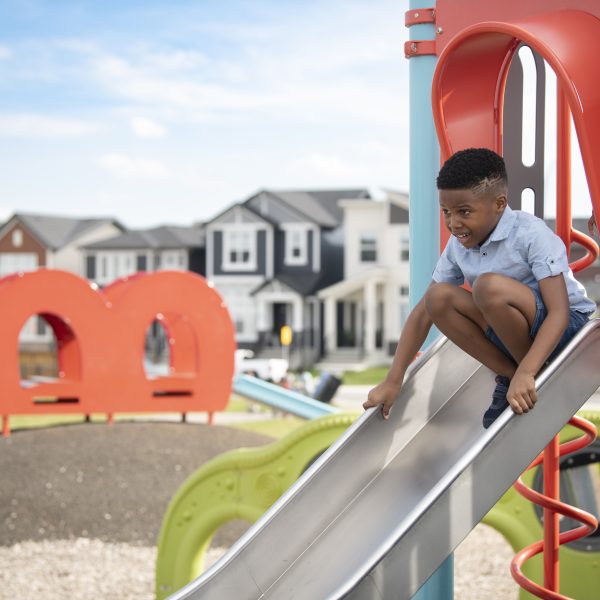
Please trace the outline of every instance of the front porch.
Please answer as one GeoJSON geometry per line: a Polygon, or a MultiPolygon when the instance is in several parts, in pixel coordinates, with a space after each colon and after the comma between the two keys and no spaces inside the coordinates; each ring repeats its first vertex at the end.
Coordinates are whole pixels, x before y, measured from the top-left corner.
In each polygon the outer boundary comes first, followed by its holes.
{"type": "Polygon", "coordinates": [[[394,294],[395,286],[389,269],[381,266],[368,270],[351,279],[340,282],[320,291],[319,296],[324,302],[324,350],[323,357],[316,367],[326,370],[337,371],[363,369],[373,365],[390,363],[393,353],[391,340],[396,340],[400,327],[394,327],[394,322],[399,320],[399,316],[390,314],[398,304],[394,294]]]}
{"type": "Polygon", "coordinates": [[[254,295],[257,309],[257,332],[258,340],[255,350],[256,356],[264,358],[288,358],[291,369],[295,370],[312,368],[319,355],[321,346],[320,337],[319,301],[313,297],[304,298],[298,293],[279,281],[274,280],[257,291],[254,295]],[[292,341],[287,347],[281,343],[281,330],[285,325],[292,329],[292,341]]]}

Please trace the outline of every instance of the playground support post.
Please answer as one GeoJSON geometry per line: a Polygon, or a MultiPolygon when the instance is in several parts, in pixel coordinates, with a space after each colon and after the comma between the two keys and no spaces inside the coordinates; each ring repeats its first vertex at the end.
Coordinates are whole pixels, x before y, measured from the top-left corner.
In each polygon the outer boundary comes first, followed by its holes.
{"type": "MultiPolygon", "coordinates": [[[[410,27],[409,55],[410,147],[410,217],[409,221],[410,243],[410,308],[414,308],[423,295],[431,280],[431,275],[439,255],[439,212],[435,176],[439,168],[439,148],[432,114],[431,89],[436,62],[436,55],[418,52],[421,46],[425,52],[431,51],[436,36],[435,23],[435,0],[410,0],[409,10],[406,14],[406,25],[410,27]]],[[[414,596],[412,600],[451,600],[453,596],[453,558],[451,554],[414,596]]],[[[437,332],[432,331],[424,344],[426,348],[437,336],[437,332]]]]}

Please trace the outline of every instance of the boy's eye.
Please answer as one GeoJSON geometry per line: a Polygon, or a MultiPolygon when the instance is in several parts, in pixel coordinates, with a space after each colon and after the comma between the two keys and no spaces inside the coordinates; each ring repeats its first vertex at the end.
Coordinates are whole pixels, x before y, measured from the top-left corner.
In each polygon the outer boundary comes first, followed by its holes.
{"type": "Polygon", "coordinates": [[[444,216],[448,216],[449,214],[449,213],[448,209],[442,209],[442,213],[444,216]]]}
{"type": "Polygon", "coordinates": [[[468,209],[462,209],[459,211],[461,215],[465,216],[470,214],[471,211],[468,209]]]}

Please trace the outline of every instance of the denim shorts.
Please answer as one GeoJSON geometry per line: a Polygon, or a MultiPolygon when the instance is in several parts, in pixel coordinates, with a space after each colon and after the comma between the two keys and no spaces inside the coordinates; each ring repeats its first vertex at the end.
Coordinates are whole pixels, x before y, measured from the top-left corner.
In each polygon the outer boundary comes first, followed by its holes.
{"type": "MultiPolygon", "coordinates": [[[[569,320],[568,325],[557,345],[548,358],[546,362],[551,362],[588,321],[592,313],[585,313],[575,310],[571,310],[569,314],[569,320]]],[[[547,311],[540,293],[536,290],[532,289],[536,302],[536,312],[530,332],[530,338],[534,339],[547,315],[547,311]]],[[[510,358],[512,358],[510,353],[490,326],[485,333],[486,337],[506,355],[510,358]]]]}

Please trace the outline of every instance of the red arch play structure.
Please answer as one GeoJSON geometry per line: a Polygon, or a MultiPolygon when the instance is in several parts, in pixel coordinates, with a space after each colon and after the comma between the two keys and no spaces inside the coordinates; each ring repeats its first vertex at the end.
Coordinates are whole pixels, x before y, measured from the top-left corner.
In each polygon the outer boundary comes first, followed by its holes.
{"type": "Polygon", "coordinates": [[[0,413],[3,418],[3,434],[9,434],[9,414],[99,413],[134,412],[173,412],[206,411],[210,414],[226,407],[231,392],[235,338],[231,318],[220,296],[202,277],[188,272],[159,272],[120,279],[103,290],[94,289],[87,280],[67,272],[41,269],[33,272],[16,274],[0,279],[0,304],[3,314],[0,325],[0,413]],[[20,331],[27,319],[34,315],[42,315],[53,329],[57,340],[59,376],[56,380],[41,382],[32,386],[23,386],[20,380],[18,349],[20,331]],[[170,352],[170,372],[166,376],[147,377],[144,367],[144,343],[148,327],[157,318],[167,330],[170,352]]]}
{"type": "MultiPolygon", "coordinates": [[[[592,239],[572,228],[570,196],[570,114],[573,118],[595,214],[600,215],[600,84],[597,75],[600,52],[600,3],[590,0],[506,0],[500,4],[475,0],[439,0],[431,18],[435,22],[437,37],[434,44],[423,48],[423,53],[436,53],[439,57],[433,80],[432,95],[433,111],[443,161],[456,151],[469,147],[487,147],[503,154],[502,138],[504,95],[509,65],[519,45],[524,43],[539,54],[556,72],[558,89],[557,116],[557,231],[568,249],[573,241],[584,246],[588,254],[571,266],[575,271],[590,265],[598,256],[598,246],[592,239]]],[[[544,542],[525,549],[516,556],[512,567],[513,577],[528,591],[541,598],[566,598],[559,593],[558,558],[559,532],[558,522],[559,514],[568,514],[587,524],[560,536],[560,544],[595,530],[596,518],[560,505],[558,485],[559,455],[585,444],[597,436],[593,425],[577,418],[570,422],[586,432],[581,441],[560,450],[557,438],[544,450],[544,496],[535,498],[519,483],[517,488],[545,507],[544,542]],[[540,586],[524,577],[520,566],[540,551],[544,551],[544,587],[540,586]]],[[[420,53],[419,46],[413,43],[412,52],[420,53]]],[[[421,8],[419,14],[430,14],[421,8]]]]}

